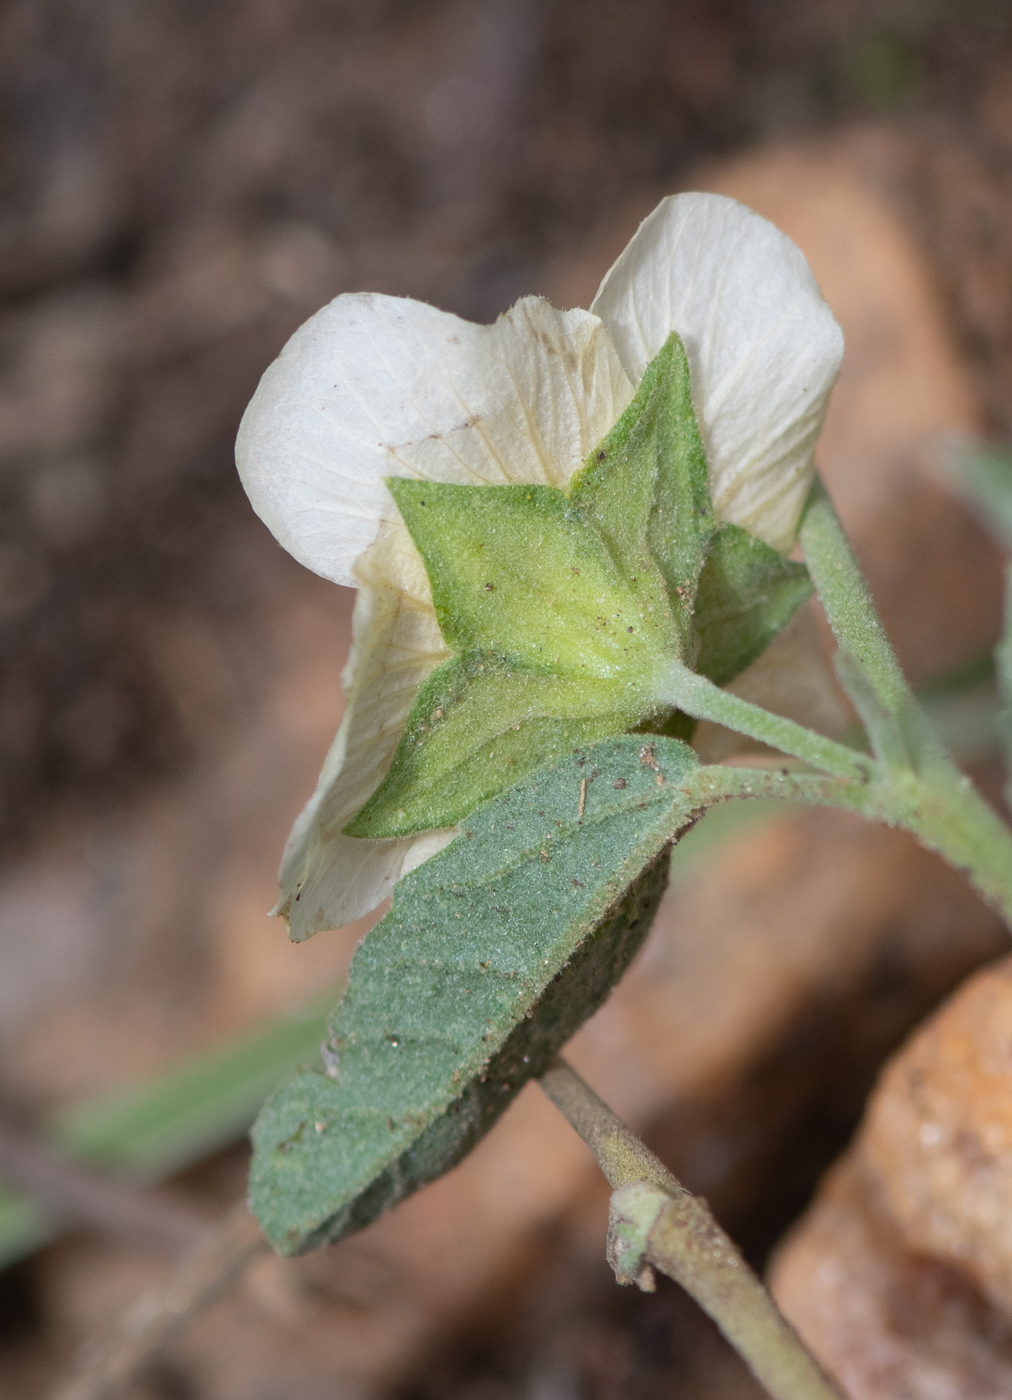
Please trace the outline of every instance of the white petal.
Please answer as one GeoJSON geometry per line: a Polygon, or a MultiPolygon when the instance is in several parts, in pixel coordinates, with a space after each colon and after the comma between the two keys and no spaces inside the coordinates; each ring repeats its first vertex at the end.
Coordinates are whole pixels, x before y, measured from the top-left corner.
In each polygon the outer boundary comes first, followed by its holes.
{"type": "Polygon", "coordinates": [[[475,325],[421,303],[374,294],[340,295],[299,329],[264,375],[241,423],[236,452],[240,475],[255,508],[281,543],[309,568],[342,584],[352,583],[352,563],[377,537],[381,522],[397,518],[382,478],[391,475],[488,484],[532,482],[563,486],[632,398],[632,387],[599,320],[586,311],[558,311],[540,298],[526,298],[491,326],[475,325]]]}
{"type": "Polygon", "coordinates": [[[664,200],[645,221],[603,281],[592,308],[603,321],[634,384],[674,329],[684,341],[691,370],[694,402],[708,456],[713,500],[719,514],[785,551],[790,548],[814,469],[814,449],[843,353],[843,338],[800,250],[774,226],[734,200],[719,195],[687,194],[664,200]]]}
{"type": "Polygon", "coordinates": [[[433,609],[428,581],[418,555],[403,525],[385,526],[380,540],[367,552],[356,568],[361,584],[353,620],[353,645],[343,678],[347,710],[323,767],[315,794],[297,820],[288,841],[279,874],[282,890],[277,912],[285,914],[293,941],[302,941],[315,932],[347,924],[369,912],[388,895],[398,878],[451,840],[453,832],[428,832],[400,840],[374,841],[345,837],[341,830],[379,784],[389,764],[422,681],[447,655],[433,609]]]}

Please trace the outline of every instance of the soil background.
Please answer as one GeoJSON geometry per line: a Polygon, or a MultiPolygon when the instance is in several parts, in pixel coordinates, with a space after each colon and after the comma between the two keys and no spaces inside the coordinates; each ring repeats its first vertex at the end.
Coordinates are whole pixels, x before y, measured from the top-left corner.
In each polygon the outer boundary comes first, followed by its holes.
{"type": "MultiPolygon", "coordinates": [[[[303,319],[340,291],[373,290],[416,297],[484,322],[530,291],[580,304],[660,195],[704,182],[755,203],[803,243],[865,369],[884,408],[845,378],[826,468],[906,662],[920,681],[974,655],[998,633],[1001,561],[984,533],[924,467],[927,440],[943,427],[1000,439],[1012,436],[1012,13],[996,0],[624,0],[102,0],[7,0],[0,9],[0,1016],[0,1106],[29,1127],[84,1095],[138,1080],[181,1055],[313,998],[336,981],[360,930],[295,951],[266,919],[278,852],[338,721],[351,596],[302,572],[251,515],[231,455],[238,421],[262,371],[303,319]],[[937,357],[904,372],[933,403],[902,422],[886,373],[904,337],[937,357]],[[894,335],[861,339],[858,313],[875,321],[874,277],[894,300],[894,335]],[[852,291],[829,280],[851,257],[852,291]]],[[[850,1133],[879,1063],[956,980],[1002,947],[994,922],[946,873],[897,840],[823,820],[762,832],[667,906],[684,986],[733,1007],[742,967],[767,968],[739,1009],[688,1040],[679,1069],[643,1070],[675,1020],[684,1033],[692,1007],[641,1021],[615,1095],[715,1202],[760,1264],[850,1133]],[[774,930],[793,880],[798,946],[765,959],[760,909],[774,930]]],[[[454,1266],[420,1267],[436,1236],[392,1230],[339,1281],[325,1262],[265,1277],[137,1383],[136,1396],[264,1400],[374,1394],[478,1400],[757,1395],[712,1329],[672,1286],[651,1297],[616,1293],[600,1258],[601,1199],[570,1148],[527,1109],[516,1152],[540,1155],[541,1183],[493,1248],[490,1203],[466,1220],[467,1192],[404,1218],[458,1231],[454,1266]],[[397,1267],[414,1280],[398,1304],[397,1267]]],[[[0,1395],[41,1396],[84,1336],[165,1267],[159,1258],[80,1230],[0,1276],[0,1395]]],[[[243,1145],[174,1182],[175,1191],[210,1208],[241,1192],[243,1145]]],[[[974,774],[994,791],[998,776],[984,763],[974,774]]]]}

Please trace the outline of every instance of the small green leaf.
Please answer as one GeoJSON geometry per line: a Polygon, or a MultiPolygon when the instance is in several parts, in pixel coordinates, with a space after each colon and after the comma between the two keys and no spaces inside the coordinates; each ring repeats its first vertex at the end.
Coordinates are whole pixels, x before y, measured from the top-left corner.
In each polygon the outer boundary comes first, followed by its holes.
{"type": "Polygon", "coordinates": [[[805,565],[788,560],[766,543],[733,524],[723,524],[712,538],[700,578],[696,602],[695,623],[700,640],[696,669],[719,686],[727,684],[761,654],[802,603],[812,595],[813,588],[805,565]]]}
{"type": "Polygon", "coordinates": [[[326,1054],[332,1073],[300,1072],[265,1106],[255,1130],[250,1202],[270,1238],[284,1253],[298,1253],[360,1227],[457,1161],[604,998],[643,939],[667,877],[666,846],[704,803],[691,781],[700,770],[690,748],[675,740],[622,736],[570,755],[477,810],[455,842],[398,884],[391,913],[365,938],[352,963],[347,994],[334,1015],[326,1054]]]}

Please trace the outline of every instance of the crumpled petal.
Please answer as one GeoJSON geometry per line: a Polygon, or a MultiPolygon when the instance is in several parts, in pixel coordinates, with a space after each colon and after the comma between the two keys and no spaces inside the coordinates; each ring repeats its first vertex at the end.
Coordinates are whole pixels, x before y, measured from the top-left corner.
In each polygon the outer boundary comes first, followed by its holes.
{"type": "Polygon", "coordinates": [[[473,484],[539,483],[562,487],[630,402],[634,390],[598,318],[584,310],[558,311],[541,298],[526,298],[490,326],[479,326],[419,302],[376,294],[340,295],[299,329],[265,373],[241,423],[235,452],[240,475],[256,511],[287,550],[314,571],[341,584],[353,584],[352,563],[376,540],[382,522],[398,519],[382,479],[391,474],[473,484]]]}
{"type": "Polygon", "coordinates": [[[322,930],[342,926],[362,916],[387,897],[398,879],[452,840],[452,831],[423,833],[415,837],[386,841],[362,840],[341,835],[343,827],[377,787],[389,765],[421,683],[447,655],[433,608],[428,578],[404,525],[385,526],[380,539],[366,552],[356,569],[361,585],[353,618],[353,644],[342,682],[347,704],[343,719],[320,775],[316,791],[298,818],[287,843],[280,870],[281,896],[275,912],[285,915],[292,940],[301,941],[322,930]]]}
{"type": "Polygon", "coordinates": [[[606,276],[591,307],[605,324],[631,380],[636,384],[673,329],[682,337],[690,364],[694,404],[707,453],[714,504],[719,515],[785,552],[791,548],[814,469],[814,448],[843,355],[843,337],[800,250],[773,225],[739,203],[724,196],[694,193],[665,199],[646,220],[606,276]]]}
{"type": "Polygon", "coordinates": [[[360,584],[353,624],[353,647],[343,679],[347,710],[312,797],[293,828],[282,860],[278,912],[286,916],[293,941],[351,922],[381,903],[401,876],[449,842],[453,832],[435,831],[391,842],[345,838],[341,830],[379,784],[389,765],[421,682],[447,656],[433,608],[427,575],[382,479],[391,474],[443,481],[492,484],[527,482],[563,487],[632,399],[633,389],[598,318],[583,310],[560,312],[540,298],[526,298],[491,326],[478,326],[414,301],[366,294],[340,297],[302,326],[266,373],[244,417],[236,447],[240,473],[254,506],[282,544],[307,566],[337,582],[360,584]]]}

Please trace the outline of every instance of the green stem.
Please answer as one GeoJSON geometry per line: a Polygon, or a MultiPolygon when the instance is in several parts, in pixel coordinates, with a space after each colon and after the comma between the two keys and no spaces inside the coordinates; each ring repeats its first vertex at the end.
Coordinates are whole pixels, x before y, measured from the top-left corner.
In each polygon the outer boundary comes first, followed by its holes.
{"type": "Polygon", "coordinates": [[[800,524],[800,539],[809,571],[838,643],[858,661],[884,708],[891,714],[900,714],[913,700],[913,696],[874,604],[868,585],[856,561],[834,506],[820,478],[816,477],[800,524]]]}
{"type": "Polygon", "coordinates": [[[874,765],[866,756],[790,720],[774,714],[719,687],[678,660],[671,660],[655,688],[655,697],[659,702],[673,706],[694,718],[714,721],[800,759],[823,771],[843,778],[862,779],[870,776],[874,765]]]}
{"type": "Polygon", "coordinates": [[[1012,930],[1012,833],[964,775],[944,783],[935,783],[909,772],[893,774],[881,793],[880,801],[868,803],[867,815],[907,829],[925,846],[939,853],[956,869],[964,873],[980,894],[1000,912],[1007,926],[1012,930]]]}
{"type": "Polygon", "coordinates": [[[679,1283],[708,1312],[774,1400],[844,1400],[843,1393],[829,1378],[779,1310],[762,1283],[711,1214],[706,1202],[688,1192],[565,1061],[558,1058],[540,1080],[541,1087],[594,1153],[613,1191],[607,1255],[620,1283],[637,1283],[648,1292],[653,1290],[653,1265],[679,1283]]]}
{"type": "Polygon", "coordinates": [[[1000,912],[1007,925],[1012,929],[1012,833],[964,775],[943,785],[907,770],[895,771],[879,766],[872,778],[859,781],[805,774],[715,765],[702,768],[693,783],[704,808],[730,798],[771,798],[803,804],[840,808],[909,831],[923,844],[967,876],[979,893],[1000,912]]]}
{"type": "Polygon", "coordinates": [[[958,779],[959,769],[939,739],[904,676],[834,506],[820,479],[816,477],[802,518],[799,535],[809,571],[841,652],[836,660],[839,677],[859,713],[877,757],[893,767],[911,767],[928,777],[958,779]]]}

